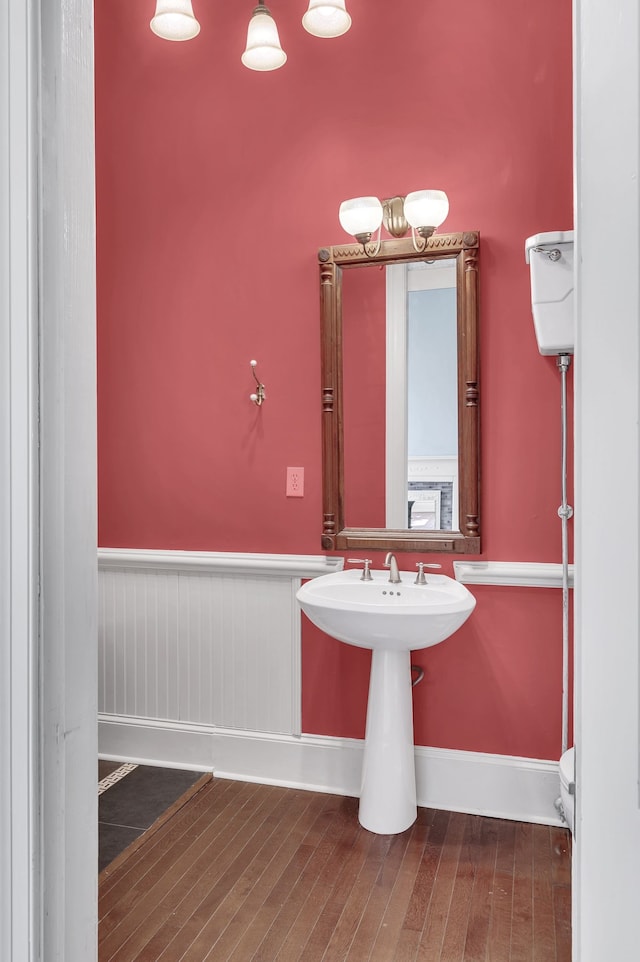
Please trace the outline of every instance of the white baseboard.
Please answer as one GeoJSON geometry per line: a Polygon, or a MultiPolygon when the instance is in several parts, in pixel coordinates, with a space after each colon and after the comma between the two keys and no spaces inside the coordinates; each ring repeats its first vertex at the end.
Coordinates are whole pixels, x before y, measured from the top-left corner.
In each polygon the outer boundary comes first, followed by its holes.
{"type": "MultiPolygon", "coordinates": [[[[211,771],[218,777],[263,783],[357,797],[359,793],[364,741],[313,735],[292,736],[224,729],[176,722],[111,715],[99,715],[100,757],[145,764],[211,771]]],[[[418,800],[420,806],[551,825],[563,825],[554,804],[559,794],[559,762],[416,746],[415,751],[418,800]]]]}

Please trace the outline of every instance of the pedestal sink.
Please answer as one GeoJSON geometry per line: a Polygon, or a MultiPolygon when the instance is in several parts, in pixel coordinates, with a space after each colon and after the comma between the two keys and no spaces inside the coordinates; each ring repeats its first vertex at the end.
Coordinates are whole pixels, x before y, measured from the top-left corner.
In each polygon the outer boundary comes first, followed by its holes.
{"type": "Polygon", "coordinates": [[[359,819],[364,828],[379,834],[396,834],[410,827],[417,815],[414,751],[410,651],[438,644],[455,632],[467,619],[475,607],[475,599],[465,586],[444,575],[429,575],[426,584],[414,584],[415,573],[400,571],[401,583],[390,583],[388,571],[371,571],[371,580],[362,580],[362,571],[351,569],[317,577],[305,584],[297,591],[297,599],[303,611],[316,626],[344,643],[372,649],[372,658],[359,812],[359,819]]]}

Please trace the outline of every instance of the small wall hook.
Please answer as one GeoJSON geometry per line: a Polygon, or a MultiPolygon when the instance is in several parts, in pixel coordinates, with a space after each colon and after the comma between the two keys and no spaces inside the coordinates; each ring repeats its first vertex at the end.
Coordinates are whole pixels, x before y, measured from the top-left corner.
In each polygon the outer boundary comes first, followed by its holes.
{"type": "Polygon", "coordinates": [[[252,373],[257,385],[257,392],[250,394],[250,398],[256,406],[261,406],[266,397],[264,384],[260,382],[256,374],[255,369],[257,362],[256,360],[251,360],[250,363],[252,369],[252,373]]]}

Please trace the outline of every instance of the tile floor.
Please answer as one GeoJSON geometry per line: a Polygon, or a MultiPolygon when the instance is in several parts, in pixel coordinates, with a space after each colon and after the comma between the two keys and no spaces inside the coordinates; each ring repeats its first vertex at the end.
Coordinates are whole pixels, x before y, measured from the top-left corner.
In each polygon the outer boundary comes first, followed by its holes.
{"type": "Polygon", "coordinates": [[[99,760],[98,775],[100,785],[99,806],[99,872],[103,869],[156,822],[175,802],[202,778],[203,772],[145,766],[129,766],[132,770],[122,772],[122,778],[117,778],[123,763],[99,760]]]}

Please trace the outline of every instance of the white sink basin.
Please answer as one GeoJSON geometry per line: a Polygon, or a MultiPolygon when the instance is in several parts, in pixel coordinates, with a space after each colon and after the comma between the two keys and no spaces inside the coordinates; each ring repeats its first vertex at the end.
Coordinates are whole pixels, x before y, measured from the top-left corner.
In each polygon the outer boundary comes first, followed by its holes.
{"type": "Polygon", "coordinates": [[[297,599],[304,612],[315,625],[336,639],[355,646],[387,650],[415,650],[432,646],[446,639],[464,623],[475,607],[475,598],[464,585],[444,575],[427,575],[427,585],[415,585],[415,572],[401,572],[402,584],[390,584],[388,571],[372,571],[372,581],[362,581],[360,570],[351,569],[317,577],[299,588],[297,599]]]}
{"type": "Polygon", "coordinates": [[[425,585],[415,585],[415,572],[400,572],[401,584],[389,583],[389,571],[372,571],[372,581],[362,581],[362,571],[351,569],[318,577],[306,583],[297,592],[298,603],[311,621],[328,634],[348,644],[372,649],[372,657],[359,810],[359,822],[368,830],[381,834],[401,833],[411,826],[417,816],[417,803],[413,735],[413,714],[410,651],[438,644],[455,632],[467,619],[475,607],[475,599],[465,586],[446,576],[429,574],[425,585]]]}

